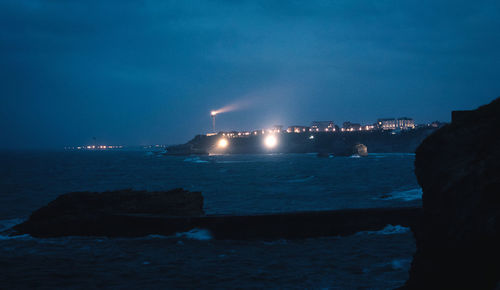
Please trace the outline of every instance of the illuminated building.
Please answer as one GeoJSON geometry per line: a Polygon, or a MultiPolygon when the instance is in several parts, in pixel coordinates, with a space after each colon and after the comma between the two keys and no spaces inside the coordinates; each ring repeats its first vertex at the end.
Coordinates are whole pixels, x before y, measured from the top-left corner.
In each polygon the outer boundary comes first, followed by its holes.
{"type": "Polygon", "coordinates": [[[396,125],[397,123],[395,118],[387,118],[383,119],[378,119],[377,122],[379,129],[386,130],[392,130],[396,129],[396,125]]]}
{"type": "Polygon", "coordinates": [[[270,129],[272,133],[281,133],[282,129],[283,126],[281,125],[275,125],[270,128],[272,129],[270,129]]]}
{"type": "Polygon", "coordinates": [[[398,128],[402,130],[413,129],[415,128],[415,123],[413,119],[405,117],[403,117],[397,119],[397,124],[398,128]]]}
{"type": "Polygon", "coordinates": [[[307,132],[309,131],[309,127],[305,126],[289,126],[287,130],[288,133],[300,133],[307,132]]]}
{"type": "Polygon", "coordinates": [[[345,131],[359,131],[363,129],[361,125],[362,124],[356,123],[352,123],[348,121],[343,123],[343,127],[345,131]]]}
{"type": "Polygon", "coordinates": [[[334,121],[313,121],[309,130],[309,131],[314,132],[332,132],[336,131],[335,124],[332,122],[334,121]]]}
{"type": "Polygon", "coordinates": [[[402,130],[413,129],[415,128],[415,123],[413,119],[411,118],[403,117],[397,119],[393,118],[385,119],[378,119],[377,122],[378,127],[383,130],[393,130],[398,129],[402,130]]]}

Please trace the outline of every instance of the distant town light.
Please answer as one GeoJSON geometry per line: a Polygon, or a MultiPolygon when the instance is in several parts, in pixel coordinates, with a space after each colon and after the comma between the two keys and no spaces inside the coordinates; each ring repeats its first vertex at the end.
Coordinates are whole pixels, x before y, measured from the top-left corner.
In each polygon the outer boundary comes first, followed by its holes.
{"type": "Polygon", "coordinates": [[[228,142],[227,139],[223,138],[219,140],[217,146],[220,148],[225,148],[228,146],[228,142]]]}
{"type": "Polygon", "coordinates": [[[264,139],[264,143],[267,148],[271,149],[275,147],[277,147],[276,146],[278,142],[277,138],[273,135],[269,135],[264,139]]]}
{"type": "Polygon", "coordinates": [[[312,135],[308,138],[310,139],[314,139],[314,135],[312,135]]]}

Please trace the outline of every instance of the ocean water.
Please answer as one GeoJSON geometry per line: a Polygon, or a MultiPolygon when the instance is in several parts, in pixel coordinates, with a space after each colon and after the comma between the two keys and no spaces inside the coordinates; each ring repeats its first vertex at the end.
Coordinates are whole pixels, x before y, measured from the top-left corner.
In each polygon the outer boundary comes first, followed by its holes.
{"type": "MultiPolygon", "coordinates": [[[[12,237],[0,236],[0,288],[23,287],[74,288],[104,287],[119,288],[310,288],[348,289],[355,288],[388,289],[402,285],[408,276],[408,270],[415,247],[413,236],[407,228],[389,224],[385,229],[375,232],[363,232],[347,237],[333,237],[296,240],[252,241],[215,241],[201,228],[167,237],[155,235],[137,239],[119,239],[79,237],[36,239],[29,236],[12,237]]],[[[26,219],[32,211],[44,205],[59,195],[71,191],[99,191],[125,188],[163,190],[179,187],[203,193],[206,214],[240,214],[375,207],[412,206],[421,205],[421,192],[413,173],[414,154],[372,154],[364,158],[339,157],[321,158],[308,154],[249,155],[184,157],[160,155],[145,151],[65,151],[61,152],[0,152],[0,231],[26,219]]]]}

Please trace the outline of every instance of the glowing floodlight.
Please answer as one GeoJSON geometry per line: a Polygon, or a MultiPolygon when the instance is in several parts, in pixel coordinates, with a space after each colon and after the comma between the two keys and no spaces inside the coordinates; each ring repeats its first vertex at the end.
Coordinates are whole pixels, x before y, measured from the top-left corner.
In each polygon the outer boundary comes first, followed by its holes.
{"type": "Polygon", "coordinates": [[[228,145],[228,140],[223,138],[224,139],[220,139],[217,144],[218,147],[221,148],[226,148],[228,145]]]}
{"type": "Polygon", "coordinates": [[[269,135],[264,139],[264,143],[267,148],[271,149],[275,147],[277,147],[276,146],[278,142],[277,138],[273,135],[269,135]]]}

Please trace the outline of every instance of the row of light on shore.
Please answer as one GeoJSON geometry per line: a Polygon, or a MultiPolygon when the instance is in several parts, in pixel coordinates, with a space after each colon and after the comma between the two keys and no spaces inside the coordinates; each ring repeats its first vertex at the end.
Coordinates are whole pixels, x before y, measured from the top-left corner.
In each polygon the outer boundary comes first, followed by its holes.
{"type": "Polygon", "coordinates": [[[90,146],[86,146],[68,147],[64,147],[64,149],[69,150],[86,150],[111,149],[121,149],[124,147],[120,145],[88,145],[90,146]]]}
{"type": "MultiPolygon", "coordinates": [[[[278,138],[274,135],[269,135],[265,137],[263,141],[263,144],[266,148],[271,149],[275,148],[278,144],[278,138]]],[[[218,140],[217,145],[218,148],[223,149],[227,148],[229,146],[229,142],[228,139],[224,138],[222,138],[218,140]]]]}

